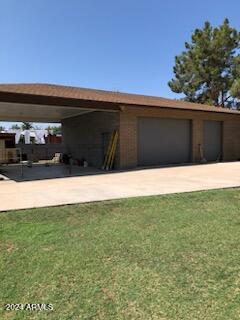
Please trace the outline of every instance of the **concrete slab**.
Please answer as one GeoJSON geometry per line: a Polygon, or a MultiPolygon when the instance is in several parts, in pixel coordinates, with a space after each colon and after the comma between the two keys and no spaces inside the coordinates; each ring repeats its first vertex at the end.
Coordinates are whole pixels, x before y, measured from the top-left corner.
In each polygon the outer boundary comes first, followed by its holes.
{"type": "Polygon", "coordinates": [[[230,163],[223,163],[174,167],[156,168],[94,175],[69,177],[47,180],[17,182],[12,180],[4,181],[0,181],[0,211],[49,206],[88,202],[142,196],[158,195],[165,194],[187,192],[232,187],[240,187],[240,162],[234,162],[230,163]]]}
{"type": "Polygon", "coordinates": [[[72,166],[71,169],[68,165],[58,164],[51,164],[47,166],[44,164],[34,163],[31,168],[26,165],[21,166],[20,164],[9,165],[0,167],[0,179],[1,177],[5,180],[13,180],[17,182],[28,181],[32,181],[46,179],[53,179],[58,178],[78,176],[94,174],[101,174],[105,173],[101,170],[91,167],[85,168],[78,166],[72,166]],[[21,174],[23,169],[23,175],[21,174]]]}

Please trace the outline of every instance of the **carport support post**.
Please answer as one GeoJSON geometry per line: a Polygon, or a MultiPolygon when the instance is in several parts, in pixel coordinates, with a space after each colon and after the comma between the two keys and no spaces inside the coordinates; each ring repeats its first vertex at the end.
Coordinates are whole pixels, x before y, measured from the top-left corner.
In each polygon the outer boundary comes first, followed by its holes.
{"type": "Polygon", "coordinates": [[[20,156],[21,170],[21,176],[23,179],[23,166],[22,155],[22,151],[20,147],[19,151],[20,149],[20,156]]]}
{"type": "Polygon", "coordinates": [[[72,173],[72,169],[73,161],[72,156],[69,160],[69,172],[70,176],[72,173]]]}

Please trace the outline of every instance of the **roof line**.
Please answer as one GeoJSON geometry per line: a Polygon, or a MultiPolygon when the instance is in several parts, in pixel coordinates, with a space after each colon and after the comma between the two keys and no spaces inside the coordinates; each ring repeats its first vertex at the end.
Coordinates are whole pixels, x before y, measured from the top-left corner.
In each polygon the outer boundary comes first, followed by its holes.
{"type": "Polygon", "coordinates": [[[212,106],[198,103],[189,102],[182,100],[164,98],[156,96],[128,93],[116,91],[110,91],[98,89],[69,86],[44,83],[18,83],[10,84],[4,83],[6,84],[0,84],[0,94],[1,92],[0,100],[1,102],[1,96],[8,95],[14,95],[16,98],[22,95],[34,98],[34,99],[45,100],[48,98],[57,99],[64,101],[78,101],[84,103],[90,102],[98,104],[103,103],[116,106],[117,105],[139,106],[144,107],[159,107],[197,111],[216,112],[240,115],[238,110],[212,106]]]}

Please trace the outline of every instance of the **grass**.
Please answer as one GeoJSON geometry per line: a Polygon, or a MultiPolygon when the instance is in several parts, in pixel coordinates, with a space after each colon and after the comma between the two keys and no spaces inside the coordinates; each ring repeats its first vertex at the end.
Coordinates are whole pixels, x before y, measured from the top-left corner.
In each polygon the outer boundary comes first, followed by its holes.
{"type": "Polygon", "coordinates": [[[90,204],[10,212],[0,214],[1,231],[0,252],[0,299],[1,307],[6,303],[52,303],[54,311],[0,311],[0,319],[124,319],[191,320],[198,319],[225,320],[240,318],[240,189],[235,189],[155,197],[139,198],[90,204]]]}

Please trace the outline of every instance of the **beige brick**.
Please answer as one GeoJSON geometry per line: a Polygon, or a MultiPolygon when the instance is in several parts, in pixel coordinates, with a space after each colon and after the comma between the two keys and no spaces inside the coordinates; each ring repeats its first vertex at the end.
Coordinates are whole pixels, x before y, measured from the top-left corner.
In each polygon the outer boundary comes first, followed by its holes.
{"type": "Polygon", "coordinates": [[[138,166],[137,151],[137,127],[138,117],[155,117],[179,119],[188,119],[192,121],[192,162],[199,162],[200,158],[199,145],[203,145],[203,126],[204,120],[208,120],[223,121],[223,146],[222,144],[223,152],[223,161],[237,160],[240,159],[240,116],[234,114],[230,114],[200,111],[182,110],[165,108],[139,107],[128,107],[126,106],[120,114],[120,143],[119,147],[120,163],[120,168],[130,168],[138,166]]]}

